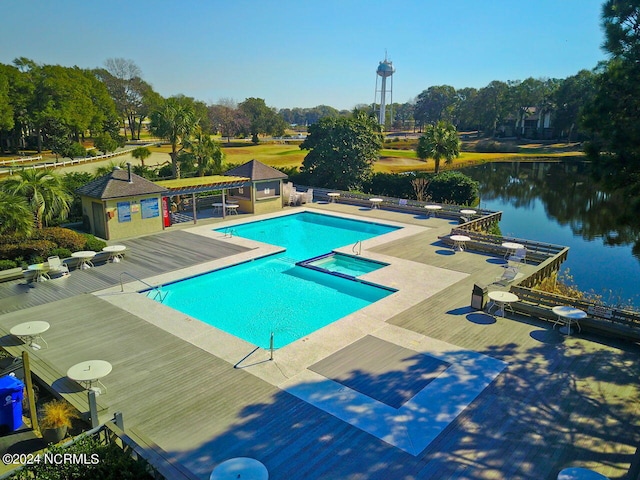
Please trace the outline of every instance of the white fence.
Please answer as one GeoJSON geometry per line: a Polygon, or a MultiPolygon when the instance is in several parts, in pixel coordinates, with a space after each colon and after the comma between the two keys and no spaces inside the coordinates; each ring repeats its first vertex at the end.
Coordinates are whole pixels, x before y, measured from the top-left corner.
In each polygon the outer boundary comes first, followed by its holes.
{"type": "Polygon", "coordinates": [[[21,158],[13,160],[7,160],[0,162],[0,166],[9,166],[9,168],[5,170],[0,170],[0,174],[13,174],[13,170],[18,167],[21,169],[26,168],[40,169],[45,168],[54,168],[75,165],[97,161],[119,156],[129,153],[137,148],[152,145],[157,142],[154,142],[119,151],[97,156],[76,158],[69,160],[46,162],[33,165],[20,166],[16,164],[28,161],[35,161],[42,160],[43,156],[21,158]]]}

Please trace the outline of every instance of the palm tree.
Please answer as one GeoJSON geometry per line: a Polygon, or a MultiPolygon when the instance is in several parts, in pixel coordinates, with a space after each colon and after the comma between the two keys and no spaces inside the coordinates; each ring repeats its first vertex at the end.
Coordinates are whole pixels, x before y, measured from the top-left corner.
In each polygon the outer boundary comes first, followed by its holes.
{"type": "Polygon", "coordinates": [[[31,235],[33,224],[33,214],[29,206],[24,198],[18,196],[12,195],[0,190],[0,235],[10,234],[14,234],[27,237],[31,235]]]}
{"type": "Polygon", "coordinates": [[[434,125],[427,125],[423,135],[419,138],[416,153],[419,158],[426,161],[429,158],[433,158],[435,162],[435,174],[439,173],[440,162],[443,158],[446,164],[450,164],[455,157],[459,156],[460,150],[460,141],[455,126],[445,121],[440,121],[434,125]]]}
{"type": "Polygon", "coordinates": [[[50,169],[37,170],[33,169],[24,169],[16,175],[9,178],[0,184],[0,188],[6,193],[24,198],[31,209],[36,228],[40,229],[46,224],[57,217],[64,220],[69,212],[72,197],[65,187],[61,176],[57,173],[50,169]]]}
{"type": "Polygon", "coordinates": [[[189,149],[190,153],[197,166],[198,176],[202,176],[222,173],[222,163],[224,155],[218,144],[213,140],[209,134],[204,133],[198,125],[192,138],[184,141],[185,148],[189,149]]]}
{"type": "Polygon", "coordinates": [[[151,155],[151,151],[146,147],[136,147],[131,153],[132,157],[140,160],[141,164],[144,168],[145,165],[144,162],[146,158],[147,158],[151,155]]]}
{"type": "Polygon", "coordinates": [[[178,145],[183,144],[184,140],[188,139],[190,135],[198,123],[193,106],[186,99],[173,97],[166,100],[163,105],[151,114],[151,123],[150,128],[153,134],[165,139],[171,143],[171,155],[173,174],[174,178],[180,178],[180,167],[178,159],[185,145],[178,149],[178,145]]]}

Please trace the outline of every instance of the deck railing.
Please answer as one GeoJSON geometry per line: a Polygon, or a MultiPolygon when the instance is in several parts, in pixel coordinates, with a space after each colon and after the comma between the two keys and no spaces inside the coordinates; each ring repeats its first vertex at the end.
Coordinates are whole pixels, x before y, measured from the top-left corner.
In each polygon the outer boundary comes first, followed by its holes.
{"type": "MultiPolygon", "coordinates": [[[[150,476],[156,480],[195,480],[200,479],[182,465],[171,458],[167,453],[154,443],[132,429],[126,432],[115,423],[119,420],[117,414],[113,420],[81,434],[60,445],[65,448],[87,437],[91,437],[97,440],[101,445],[114,445],[121,449],[125,454],[130,456],[135,460],[142,463],[150,476]]],[[[0,476],[0,480],[8,479],[24,467],[19,467],[0,476]]]]}

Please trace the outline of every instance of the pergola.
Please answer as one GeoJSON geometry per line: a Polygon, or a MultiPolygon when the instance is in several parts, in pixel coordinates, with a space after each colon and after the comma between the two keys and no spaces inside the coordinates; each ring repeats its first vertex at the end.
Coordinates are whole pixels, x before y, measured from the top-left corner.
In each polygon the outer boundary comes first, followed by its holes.
{"type": "Polygon", "coordinates": [[[224,219],[226,214],[225,193],[229,188],[239,188],[244,186],[250,179],[246,177],[218,175],[213,176],[195,177],[167,180],[154,182],[159,186],[166,188],[169,192],[165,197],[191,195],[194,223],[197,223],[196,202],[196,194],[205,192],[216,191],[222,191],[222,214],[224,219]]]}

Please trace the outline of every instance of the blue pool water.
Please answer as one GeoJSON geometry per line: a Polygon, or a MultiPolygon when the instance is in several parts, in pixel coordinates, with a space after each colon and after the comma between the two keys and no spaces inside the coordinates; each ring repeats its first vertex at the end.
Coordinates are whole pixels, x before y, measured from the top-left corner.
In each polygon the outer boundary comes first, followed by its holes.
{"type": "Polygon", "coordinates": [[[161,287],[165,295],[164,304],[263,348],[269,347],[270,332],[274,332],[274,347],[279,348],[391,294],[394,290],[359,281],[355,281],[297,266],[296,262],[314,257],[331,250],[395,230],[395,227],[307,212],[234,226],[234,233],[240,236],[284,247],[285,252],[172,283],[161,287]]]}
{"type": "Polygon", "coordinates": [[[358,277],[382,268],[389,264],[337,253],[332,253],[304,262],[304,265],[314,267],[321,270],[342,274],[351,277],[358,277]]]}

